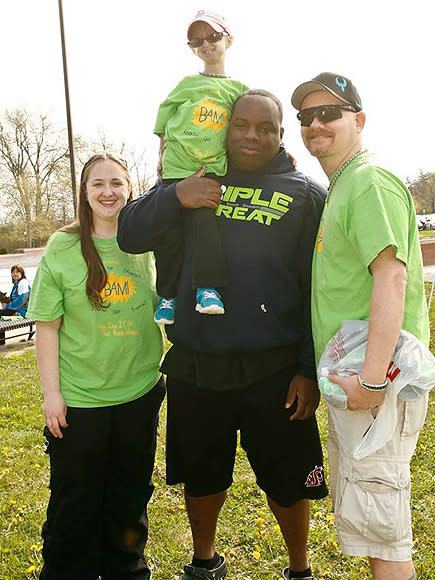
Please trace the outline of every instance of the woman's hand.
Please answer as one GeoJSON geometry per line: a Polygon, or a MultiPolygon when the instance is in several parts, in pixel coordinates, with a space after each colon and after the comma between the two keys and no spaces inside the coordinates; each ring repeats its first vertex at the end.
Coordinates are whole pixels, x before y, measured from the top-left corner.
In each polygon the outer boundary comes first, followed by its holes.
{"type": "Polygon", "coordinates": [[[63,397],[59,391],[44,393],[44,398],[43,411],[46,425],[50,432],[54,437],[63,438],[63,434],[61,428],[67,428],[68,426],[66,419],[67,406],[63,397]]]}

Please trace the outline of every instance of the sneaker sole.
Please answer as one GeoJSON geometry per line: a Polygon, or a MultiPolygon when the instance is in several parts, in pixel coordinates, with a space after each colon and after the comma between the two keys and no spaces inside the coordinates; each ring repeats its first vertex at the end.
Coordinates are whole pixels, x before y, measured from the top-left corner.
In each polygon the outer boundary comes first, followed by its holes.
{"type": "Polygon", "coordinates": [[[158,323],[156,324],[170,325],[174,324],[175,321],[172,318],[172,320],[161,318],[163,319],[158,319],[154,318],[154,322],[158,323]]]}
{"type": "Polygon", "coordinates": [[[203,307],[199,304],[197,304],[195,310],[202,314],[220,315],[225,313],[225,309],[220,306],[216,305],[212,305],[205,307],[203,307]]]}

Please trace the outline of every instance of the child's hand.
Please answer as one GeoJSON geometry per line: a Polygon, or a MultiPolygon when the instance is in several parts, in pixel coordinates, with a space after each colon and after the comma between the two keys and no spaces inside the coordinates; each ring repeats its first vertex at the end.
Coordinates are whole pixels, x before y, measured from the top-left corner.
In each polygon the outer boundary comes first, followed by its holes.
{"type": "Polygon", "coordinates": [[[189,177],[178,182],[176,186],[176,194],[181,204],[186,208],[193,209],[203,207],[214,209],[218,207],[221,196],[220,184],[216,180],[212,179],[204,178],[205,168],[201,166],[201,169],[189,177]]]}

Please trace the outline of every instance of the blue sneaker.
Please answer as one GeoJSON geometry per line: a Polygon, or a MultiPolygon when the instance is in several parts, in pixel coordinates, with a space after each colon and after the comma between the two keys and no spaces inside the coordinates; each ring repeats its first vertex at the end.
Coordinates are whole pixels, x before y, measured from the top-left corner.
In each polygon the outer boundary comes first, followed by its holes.
{"type": "Polygon", "coordinates": [[[214,314],[212,315],[223,314],[225,312],[223,303],[220,295],[215,289],[211,288],[200,288],[197,290],[196,297],[197,302],[195,310],[203,314],[214,314]]]}
{"type": "Polygon", "coordinates": [[[154,317],[154,321],[159,324],[170,325],[174,323],[175,319],[175,312],[176,298],[172,298],[168,299],[160,297],[156,311],[154,317]]]}

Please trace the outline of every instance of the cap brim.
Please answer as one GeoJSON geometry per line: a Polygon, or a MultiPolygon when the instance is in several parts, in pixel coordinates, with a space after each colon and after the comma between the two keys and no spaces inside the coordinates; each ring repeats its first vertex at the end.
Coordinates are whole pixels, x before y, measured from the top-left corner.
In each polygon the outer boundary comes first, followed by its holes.
{"type": "Polygon", "coordinates": [[[216,32],[220,32],[230,34],[228,30],[218,23],[206,17],[202,17],[192,21],[189,26],[187,32],[187,36],[189,40],[189,33],[192,25],[195,23],[200,21],[205,22],[211,26],[216,32]]]}
{"type": "Polygon", "coordinates": [[[306,96],[313,92],[321,90],[328,92],[337,98],[341,101],[345,103],[350,104],[347,100],[342,98],[339,94],[334,92],[330,88],[323,84],[317,81],[308,81],[298,86],[295,90],[292,96],[291,101],[292,105],[295,109],[300,110],[302,103],[306,96]]]}

